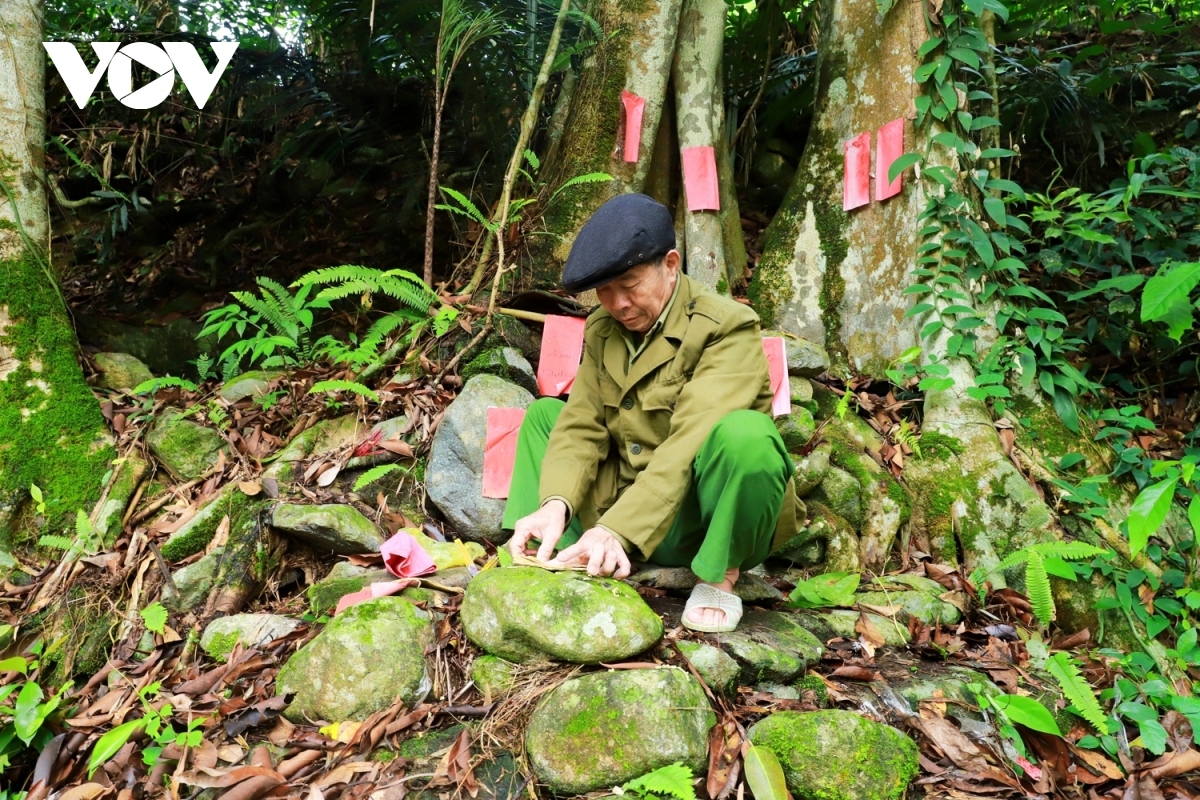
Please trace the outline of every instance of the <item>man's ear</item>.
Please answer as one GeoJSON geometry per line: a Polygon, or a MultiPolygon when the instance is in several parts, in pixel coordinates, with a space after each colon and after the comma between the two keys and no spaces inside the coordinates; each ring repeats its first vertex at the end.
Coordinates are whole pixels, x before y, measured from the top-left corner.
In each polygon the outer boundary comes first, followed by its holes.
{"type": "Polygon", "coordinates": [[[672,248],[664,257],[664,265],[672,272],[677,272],[681,262],[681,256],[678,250],[672,248]]]}

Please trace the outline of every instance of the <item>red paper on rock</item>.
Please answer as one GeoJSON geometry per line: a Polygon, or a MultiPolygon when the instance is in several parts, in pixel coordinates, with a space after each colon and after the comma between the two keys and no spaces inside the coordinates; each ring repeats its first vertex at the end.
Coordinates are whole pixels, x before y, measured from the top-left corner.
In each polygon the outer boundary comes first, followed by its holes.
{"type": "Polygon", "coordinates": [[[646,99],[623,89],[621,97],[625,112],[625,135],[623,151],[623,159],[627,162],[637,162],[639,158],[641,130],[645,103],[646,99]]]}
{"type": "Polygon", "coordinates": [[[875,185],[875,200],[880,201],[898,195],[902,189],[902,174],[897,176],[894,181],[888,183],[888,174],[892,165],[903,153],[904,118],[899,118],[887,123],[880,128],[877,135],[875,185]]]}
{"type": "Polygon", "coordinates": [[[483,467],[483,497],[503,500],[508,497],[515,459],[518,433],[525,415],[525,410],[518,408],[504,408],[488,407],[487,428],[483,467]]]}
{"type": "Polygon", "coordinates": [[[845,144],[844,167],[844,198],[843,207],[846,211],[866,205],[870,202],[870,131],[859,134],[845,144]]]}
{"type": "Polygon", "coordinates": [[[763,337],[762,344],[768,363],[771,389],[773,393],[772,408],[772,414],[777,417],[791,413],[790,393],[787,370],[785,343],[781,337],[763,337]]]}
{"type": "Polygon", "coordinates": [[[586,320],[581,318],[552,315],[548,315],[545,321],[537,376],[540,395],[546,396],[558,396],[569,393],[581,361],[586,320]]]}
{"type": "Polygon", "coordinates": [[[717,172],[714,147],[709,146],[683,148],[681,152],[684,180],[688,210],[692,212],[706,210],[720,210],[720,205],[717,172]]]}
{"type": "Polygon", "coordinates": [[[395,594],[406,588],[419,585],[420,581],[415,579],[403,579],[395,581],[379,582],[370,584],[363,589],[349,594],[343,595],[337,604],[334,615],[338,615],[347,608],[365,601],[395,594]]]}
{"type": "Polygon", "coordinates": [[[401,530],[382,544],[380,551],[383,557],[385,568],[392,574],[399,578],[409,578],[428,574],[437,570],[434,560],[413,536],[401,530]]]}

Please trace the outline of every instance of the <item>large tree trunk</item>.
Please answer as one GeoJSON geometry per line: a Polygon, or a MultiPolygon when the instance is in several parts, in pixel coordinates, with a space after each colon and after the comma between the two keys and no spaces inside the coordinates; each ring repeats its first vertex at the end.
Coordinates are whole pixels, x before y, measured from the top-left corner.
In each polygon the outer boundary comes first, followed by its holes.
{"type": "MultiPolygon", "coordinates": [[[[113,451],[96,401],[86,384],[77,358],[79,345],[48,257],[48,222],[44,175],[45,106],[42,4],[36,0],[6,0],[0,4],[0,552],[7,556],[7,544],[33,484],[39,485],[46,503],[44,532],[61,533],[78,509],[91,510],[113,451]]],[[[36,526],[25,533],[37,534],[36,526]]]]}

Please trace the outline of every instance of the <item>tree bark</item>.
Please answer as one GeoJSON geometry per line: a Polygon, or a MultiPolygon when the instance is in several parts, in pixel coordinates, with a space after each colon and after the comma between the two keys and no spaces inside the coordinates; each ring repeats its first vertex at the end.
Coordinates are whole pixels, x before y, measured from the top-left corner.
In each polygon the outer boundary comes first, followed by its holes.
{"type": "Polygon", "coordinates": [[[571,177],[600,171],[614,176],[610,182],[578,184],[563,191],[543,212],[549,235],[536,237],[531,246],[532,281],[536,285],[557,285],[561,270],[580,225],[604,202],[619,193],[643,191],[650,167],[666,95],[679,18],[680,0],[644,3],[633,0],[597,0],[593,15],[603,31],[603,39],[585,58],[571,104],[558,157],[546,166],[546,198],[571,177]],[[623,90],[645,98],[638,161],[623,161],[624,117],[621,96],[623,90]]]}
{"type": "MultiPolygon", "coordinates": [[[[767,231],[764,249],[749,293],[764,323],[824,344],[839,368],[881,375],[891,361],[918,342],[919,327],[903,316],[911,302],[902,292],[912,281],[919,218],[923,201],[909,172],[901,195],[847,212],[842,210],[844,143],[862,132],[870,132],[874,154],[875,132],[889,120],[914,117],[913,100],[919,87],[910,79],[920,63],[916,52],[926,37],[921,0],[900,0],[881,21],[874,0],[825,0],[821,14],[816,108],[809,136],[794,182],[767,231]]],[[[909,121],[905,126],[905,151],[924,151],[909,121]]]]}
{"type": "Polygon", "coordinates": [[[78,343],[54,273],[48,261],[49,224],[44,175],[45,106],[44,102],[43,5],[35,0],[8,0],[0,5],[0,553],[7,554],[6,543],[29,495],[30,484],[38,484],[46,503],[42,532],[63,533],[78,509],[89,510],[101,491],[100,478],[113,451],[97,402],[85,382],[77,357],[78,343]]]}

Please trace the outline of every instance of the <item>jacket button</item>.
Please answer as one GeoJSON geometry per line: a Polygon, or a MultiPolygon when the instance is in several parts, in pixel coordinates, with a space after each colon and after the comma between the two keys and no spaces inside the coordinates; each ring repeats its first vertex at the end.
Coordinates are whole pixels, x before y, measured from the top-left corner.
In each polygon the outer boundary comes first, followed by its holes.
{"type": "Polygon", "coordinates": [[[621,404],[623,409],[628,410],[632,409],[634,402],[631,397],[626,397],[621,404]]]}
{"type": "Polygon", "coordinates": [[[641,445],[637,443],[633,443],[630,447],[630,451],[633,455],[637,455],[641,453],[642,449],[641,445]]]}
{"type": "Polygon", "coordinates": [[[696,305],[695,301],[691,301],[687,306],[688,310],[694,310],[696,305]]]}

